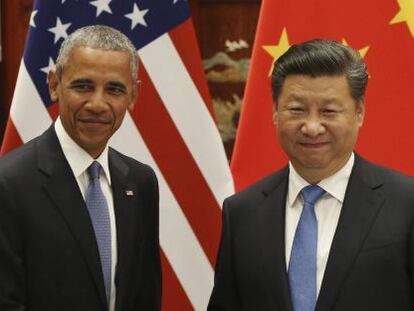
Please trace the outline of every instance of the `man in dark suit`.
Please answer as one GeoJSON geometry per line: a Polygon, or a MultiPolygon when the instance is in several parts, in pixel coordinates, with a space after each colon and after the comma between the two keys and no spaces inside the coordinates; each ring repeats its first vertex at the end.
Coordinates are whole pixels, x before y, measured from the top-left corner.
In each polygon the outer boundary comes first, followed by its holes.
{"type": "Polygon", "coordinates": [[[135,48],[128,38],[116,30],[105,26],[88,26],[73,33],[63,42],[56,64],[56,71],[49,72],[49,87],[52,100],[59,102],[59,117],[53,125],[41,135],[0,159],[0,311],[89,311],[160,310],[161,298],[161,271],[158,232],[158,188],[156,176],[151,168],[108,147],[107,141],[120,126],[127,109],[132,109],[135,103],[137,88],[137,57],[135,48]]]}
{"type": "Polygon", "coordinates": [[[272,76],[272,88],[275,105],[274,118],[280,142],[289,159],[288,166],[224,201],[221,243],[216,268],[215,283],[208,309],[212,311],[252,310],[269,311],[331,311],[397,311],[414,310],[414,186],[413,179],[386,168],[371,163],[352,152],[365,116],[364,95],[368,77],[365,65],[358,52],[337,42],[328,40],[312,40],[291,47],[275,64],[272,76]]]}

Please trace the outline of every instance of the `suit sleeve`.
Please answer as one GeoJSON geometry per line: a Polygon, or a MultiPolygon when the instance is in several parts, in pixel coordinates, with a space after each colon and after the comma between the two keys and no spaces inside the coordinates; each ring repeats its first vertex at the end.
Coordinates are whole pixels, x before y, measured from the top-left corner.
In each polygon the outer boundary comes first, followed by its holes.
{"type": "Polygon", "coordinates": [[[26,288],[25,280],[26,278],[25,273],[23,251],[23,241],[20,230],[21,226],[21,218],[17,210],[17,207],[12,198],[12,192],[8,189],[7,184],[4,179],[0,179],[0,310],[5,311],[22,311],[26,310],[25,303],[26,298],[25,296],[26,288]]]}
{"type": "Polygon", "coordinates": [[[230,210],[229,212],[228,200],[225,200],[223,207],[221,240],[216,264],[215,273],[214,287],[212,292],[207,310],[210,311],[240,311],[239,300],[237,292],[235,276],[233,271],[232,244],[230,210]]]}

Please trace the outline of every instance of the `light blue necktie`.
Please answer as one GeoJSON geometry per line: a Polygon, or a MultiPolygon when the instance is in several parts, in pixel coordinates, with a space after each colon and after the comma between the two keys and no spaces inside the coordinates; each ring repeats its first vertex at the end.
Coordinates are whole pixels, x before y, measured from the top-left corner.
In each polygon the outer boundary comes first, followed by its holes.
{"type": "Polygon", "coordinates": [[[104,280],[107,299],[109,300],[111,289],[111,230],[108,206],[100,185],[100,177],[101,165],[95,160],[88,169],[90,179],[87,191],[86,199],[86,203],[94,229],[99,252],[101,263],[104,280]]]}
{"type": "Polygon", "coordinates": [[[318,186],[310,185],[302,189],[301,194],[304,201],[304,205],[296,231],[292,247],[289,265],[288,274],[293,306],[295,311],[315,311],[317,296],[317,283],[316,279],[317,273],[317,247],[318,229],[316,216],[314,206],[316,201],[326,192],[318,186]]]}

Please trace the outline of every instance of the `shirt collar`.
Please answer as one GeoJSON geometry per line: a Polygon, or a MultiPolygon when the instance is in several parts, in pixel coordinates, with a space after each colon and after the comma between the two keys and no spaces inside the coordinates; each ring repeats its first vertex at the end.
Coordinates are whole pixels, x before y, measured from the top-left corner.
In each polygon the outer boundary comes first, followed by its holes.
{"type": "Polygon", "coordinates": [[[64,154],[72,170],[75,177],[76,178],[83,174],[92,163],[93,161],[97,161],[101,165],[103,174],[104,174],[110,186],[111,182],[108,158],[108,145],[105,146],[105,148],[99,157],[96,159],[93,158],[68,135],[62,124],[60,117],[58,117],[54,125],[55,131],[64,154]]]}
{"type": "MultiPolygon", "coordinates": [[[[335,198],[342,204],[344,199],[346,190],[352,169],[355,159],[354,153],[352,153],[350,157],[344,166],[338,171],[334,174],[320,181],[318,185],[334,198],[335,198]]],[[[290,161],[289,163],[289,184],[287,201],[289,206],[293,206],[294,203],[298,196],[300,192],[304,187],[310,184],[300,176],[294,168],[290,161]]]]}

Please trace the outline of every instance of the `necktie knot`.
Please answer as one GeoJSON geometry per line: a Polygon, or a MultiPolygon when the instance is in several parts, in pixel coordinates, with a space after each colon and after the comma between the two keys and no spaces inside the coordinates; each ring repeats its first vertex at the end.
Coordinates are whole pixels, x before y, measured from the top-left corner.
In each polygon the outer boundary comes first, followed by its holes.
{"type": "Polygon", "coordinates": [[[94,161],[93,162],[88,168],[88,172],[91,180],[99,179],[100,175],[101,168],[102,168],[98,161],[94,161]]]}
{"type": "Polygon", "coordinates": [[[310,185],[305,187],[301,190],[301,194],[305,202],[311,205],[314,205],[316,202],[325,192],[322,188],[316,185],[310,185]]]}

